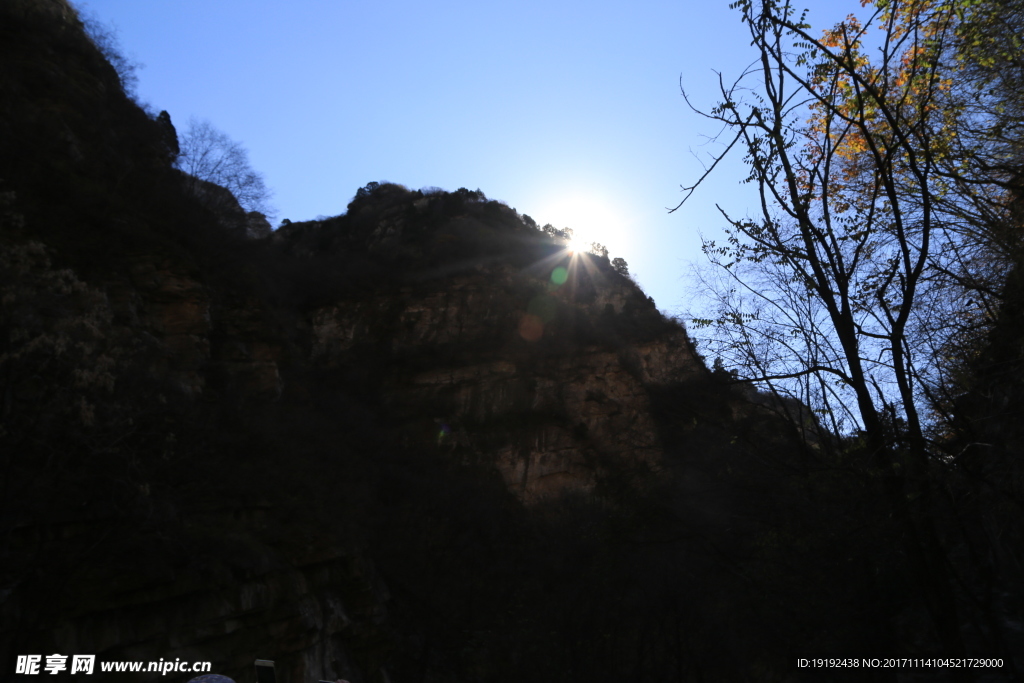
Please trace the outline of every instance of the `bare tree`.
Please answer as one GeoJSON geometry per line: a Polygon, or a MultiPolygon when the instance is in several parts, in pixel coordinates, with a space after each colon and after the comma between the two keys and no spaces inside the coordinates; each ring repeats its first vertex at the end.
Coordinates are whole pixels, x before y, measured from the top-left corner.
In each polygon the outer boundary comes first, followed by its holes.
{"type": "Polygon", "coordinates": [[[970,262],[998,215],[1005,214],[1005,190],[989,178],[964,176],[961,132],[970,123],[956,86],[957,65],[949,60],[963,8],[977,3],[879,2],[863,25],[851,17],[817,38],[787,0],[737,1],[757,52],[756,62],[733,85],[721,81],[722,102],[706,114],[731,134],[725,152],[711,165],[739,146],[761,199],[756,217],[740,218],[722,212],[729,224],[727,244],[705,243],[705,252],[719,269],[709,282],[714,302],[712,316],[695,320],[697,326],[714,331],[708,345],[736,369],[742,380],[760,383],[811,405],[834,434],[854,437],[872,475],[883,480],[892,518],[901,525],[909,568],[947,653],[964,652],[952,584],[960,584],[935,526],[936,476],[949,462],[928,432],[929,389],[935,385],[940,353],[948,352],[963,311],[970,306],[970,262]],[[878,58],[870,59],[863,44],[868,26],[880,31],[878,58]],[[969,221],[965,208],[980,206],[994,215],[969,221]]]}
{"type": "Polygon", "coordinates": [[[207,121],[192,117],[180,141],[180,153],[175,166],[190,177],[191,188],[194,193],[217,204],[216,193],[201,183],[210,183],[229,190],[245,211],[271,215],[273,210],[269,203],[272,193],[266,186],[263,176],[251,167],[246,149],[207,121]]]}

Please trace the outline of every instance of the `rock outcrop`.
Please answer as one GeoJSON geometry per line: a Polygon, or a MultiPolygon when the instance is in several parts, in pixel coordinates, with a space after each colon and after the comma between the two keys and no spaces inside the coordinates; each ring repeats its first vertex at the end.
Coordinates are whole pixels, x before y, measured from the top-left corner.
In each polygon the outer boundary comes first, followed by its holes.
{"type": "MultiPolygon", "coordinates": [[[[383,296],[333,303],[311,311],[312,359],[317,366],[335,370],[357,362],[360,347],[386,348],[392,367],[382,379],[384,399],[406,425],[416,425],[445,449],[465,460],[490,463],[499,468],[509,487],[527,501],[573,489],[591,491],[610,465],[656,471],[661,467],[662,449],[656,427],[651,418],[648,388],[681,382],[706,372],[682,329],[667,323],[652,339],[619,339],[606,344],[584,343],[572,338],[566,320],[588,320],[608,305],[612,317],[620,315],[627,302],[636,304],[655,320],[661,318],[635,286],[611,273],[603,273],[611,281],[590,304],[577,304],[572,287],[550,291],[545,280],[506,265],[489,265],[424,284],[409,285],[383,296]],[[423,362],[424,357],[442,359],[439,364],[423,362]]],[[[588,278],[583,261],[593,268],[596,256],[561,257],[575,277],[588,278]]]]}

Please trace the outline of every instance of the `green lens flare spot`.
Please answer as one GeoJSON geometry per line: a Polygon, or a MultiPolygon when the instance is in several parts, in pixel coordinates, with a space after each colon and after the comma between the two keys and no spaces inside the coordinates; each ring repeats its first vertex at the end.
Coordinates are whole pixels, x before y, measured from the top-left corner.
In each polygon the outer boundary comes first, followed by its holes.
{"type": "Polygon", "coordinates": [[[565,267],[559,266],[554,269],[551,275],[551,281],[557,285],[561,285],[565,283],[568,277],[568,272],[565,267]]]}

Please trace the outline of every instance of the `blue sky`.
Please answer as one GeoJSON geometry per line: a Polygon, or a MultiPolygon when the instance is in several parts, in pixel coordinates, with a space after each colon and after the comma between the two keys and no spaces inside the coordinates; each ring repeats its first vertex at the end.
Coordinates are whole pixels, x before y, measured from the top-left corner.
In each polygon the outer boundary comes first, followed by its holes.
{"type": "MultiPolygon", "coordinates": [[[[662,310],[677,314],[688,306],[690,264],[702,262],[699,234],[714,237],[723,223],[714,204],[741,215],[755,205],[739,159],[724,167],[677,213],[666,212],[681,199],[680,185],[697,179],[703,170],[691,151],[705,157],[718,148],[706,142],[716,127],[689,111],[679,91],[680,76],[694,102],[709,108],[716,103],[717,71],[735,77],[754,59],[745,30],[728,2],[604,2],[561,0],[480,3],[461,0],[354,2],[335,0],[90,0],[77,6],[117,31],[123,53],[140,64],[138,95],[155,110],[167,109],[180,132],[192,116],[203,118],[244,145],[273,192],[278,219],[303,220],[341,214],[359,186],[385,179],[411,187],[478,188],[542,223],[571,228],[627,260],[636,279],[662,310]]],[[[832,24],[860,4],[830,8],[817,0],[804,3],[816,28],[832,24]]]]}

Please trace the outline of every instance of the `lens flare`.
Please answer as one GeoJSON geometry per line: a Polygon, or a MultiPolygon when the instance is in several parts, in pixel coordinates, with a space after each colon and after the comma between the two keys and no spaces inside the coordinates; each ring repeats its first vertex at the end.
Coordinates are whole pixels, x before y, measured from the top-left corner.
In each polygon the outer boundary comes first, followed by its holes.
{"type": "Polygon", "coordinates": [[[519,334],[525,340],[531,342],[536,342],[543,336],[544,324],[538,316],[526,312],[522,317],[519,324],[519,334]]]}

